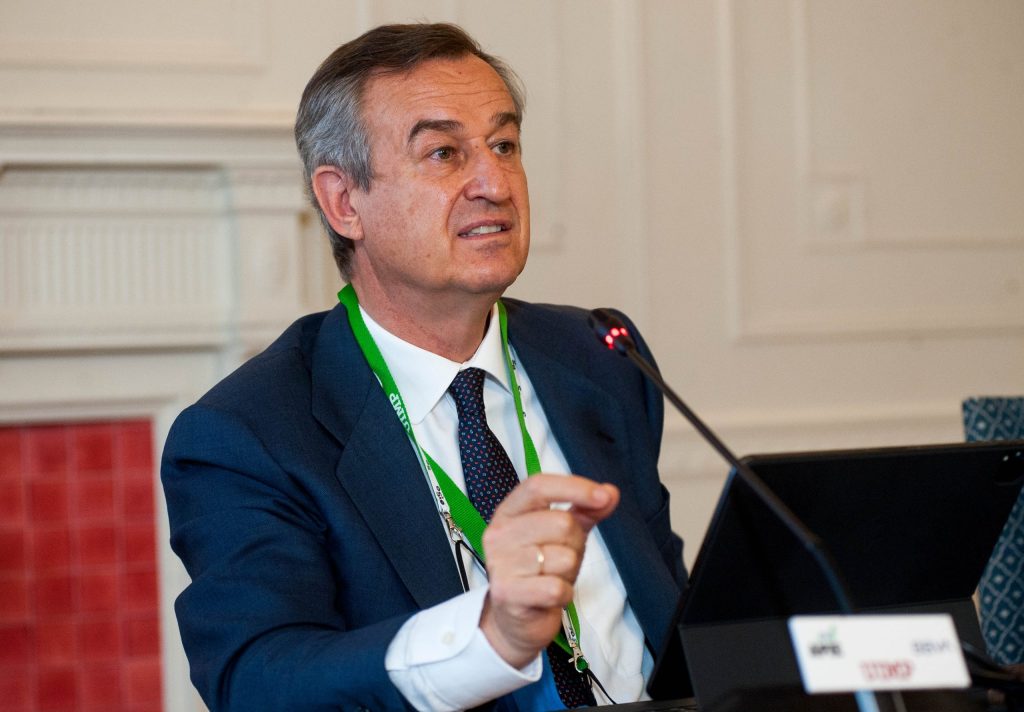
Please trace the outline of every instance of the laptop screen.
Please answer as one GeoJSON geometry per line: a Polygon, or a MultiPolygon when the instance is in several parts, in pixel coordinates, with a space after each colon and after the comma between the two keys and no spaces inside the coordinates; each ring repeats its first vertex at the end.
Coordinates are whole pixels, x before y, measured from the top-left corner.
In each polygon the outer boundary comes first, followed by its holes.
{"type": "MultiPolygon", "coordinates": [[[[746,457],[744,461],[824,543],[832,554],[859,610],[916,605],[971,597],[1024,480],[1024,443],[1002,442],[764,455],[746,457]]],[[[834,598],[812,556],[751,492],[735,472],[728,480],[690,578],[680,623],[687,625],[838,610],[834,598]]]]}
{"type": "MultiPolygon", "coordinates": [[[[975,644],[982,643],[970,599],[1024,480],[1024,441],[756,455],[743,460],[822,541],[834,558],[857,610],[950,610],[962,635],[975,644]]],[[[838,612],[835,596],[812,555],[733,472],[725,486],[675,616],[699,698],[701,683],[699,671],[713,667],[731,675],[731,646],[754,640],[767,629],[763,643],[785,627],[779,623],[792,614],[838,612]],[[715,655],[715,660],[694,659],[715,655]]],[[[671,655],[659,662],[651,688],[653,692],[669,678],[679,678],[678,658],[671,655]]],[[[777,641],[780,650],[788,649],[788,641],[777,641]]],[[[744,653],[736,650],[737,664],[744,653]]]]}

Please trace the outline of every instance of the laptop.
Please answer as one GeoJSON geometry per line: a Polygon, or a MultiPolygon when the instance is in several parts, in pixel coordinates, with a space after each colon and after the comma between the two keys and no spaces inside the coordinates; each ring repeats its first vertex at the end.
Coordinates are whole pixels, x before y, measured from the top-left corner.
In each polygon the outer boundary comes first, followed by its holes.
{"type": "MultiPolygon", "coordinates": [[[[984,651],[984,646],[971,596],[1024,481],[1024,441],[994,442],[757,455],[743,460],[822,541],[834,558],[858,612],[945,612],[951,614],[962,640],[984,651]]],[[[801,693],[800,677],[785,622],[793,614],[835,613],[839,608],[828,581],[805,546],[773,515],[734,471],[728,478],[675,615],[669,647],[662,653],[648,689],[655,698],[679,697],[693,691],[702,709],[723,709],[752,690],[758,694],[801,693]]]]}

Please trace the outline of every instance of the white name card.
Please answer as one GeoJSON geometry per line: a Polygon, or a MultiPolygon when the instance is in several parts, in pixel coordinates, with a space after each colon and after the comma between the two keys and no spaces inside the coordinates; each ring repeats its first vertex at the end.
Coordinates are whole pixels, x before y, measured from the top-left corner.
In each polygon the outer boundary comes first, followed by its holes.
{"type": "Polygon", "coordinates": [[[895,615],[846,615],[796,616],[789,619],[789,629],[805,689],[809,693],[853,692],[860,690],[892,690],[965,688],[971,683],[951,616],[944,614],[895,615]]]}

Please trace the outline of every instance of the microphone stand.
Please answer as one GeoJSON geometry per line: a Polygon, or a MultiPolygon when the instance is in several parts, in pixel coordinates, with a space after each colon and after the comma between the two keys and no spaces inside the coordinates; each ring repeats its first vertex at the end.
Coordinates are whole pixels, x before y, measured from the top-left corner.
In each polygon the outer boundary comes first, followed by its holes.
{"type": "MultiPolygon", "coordinates": [[[[663,379],[655,367],[640,354],[625,324],[608,309],[596,309],[590,312],[589,321],[599,340],[609,348],[629,358],[716,451],[730,464],[741,479],[810,553],[829,584],[841,613],[849,615],[855,611],[847,585],[840,574],[837,564],[819,536],[812,532],[751,468],[739,460],[702,420],[686,404],[663,379]]],[[[877,694],[869,690],[862,690],[854,693],[859,712],[905,712],[905,705],[899,692],[877,694]]]]}

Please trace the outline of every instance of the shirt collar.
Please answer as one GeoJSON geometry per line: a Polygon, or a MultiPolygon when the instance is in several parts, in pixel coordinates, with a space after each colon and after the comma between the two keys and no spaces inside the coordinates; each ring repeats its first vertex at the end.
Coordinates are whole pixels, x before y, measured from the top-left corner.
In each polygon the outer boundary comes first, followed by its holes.
{"type": "Polygon", "coordinates": [[[489,378],[501,385],[507,392],[511,391],[502,345],[497,304],[490,311],[487,330],[477,350],[469,360],[461,364],[411,344],[392,334],[374,321],[366,311],[359,307],[367,328],[376,343],[401,394],[410,422],[418,425],[443,397],[452,381],[460,370],[472,367],[483,369],[489,378]]]}

